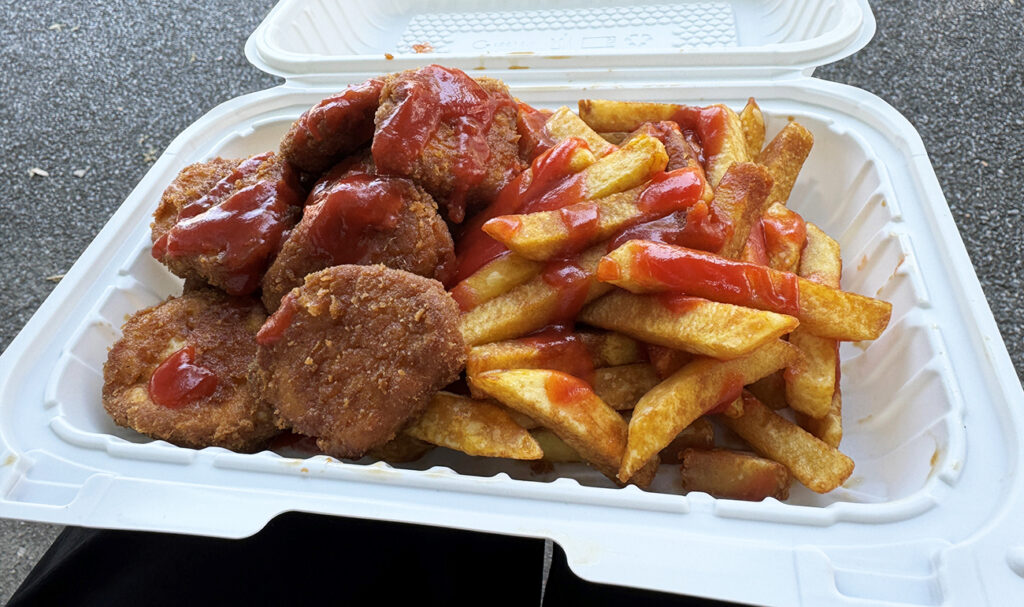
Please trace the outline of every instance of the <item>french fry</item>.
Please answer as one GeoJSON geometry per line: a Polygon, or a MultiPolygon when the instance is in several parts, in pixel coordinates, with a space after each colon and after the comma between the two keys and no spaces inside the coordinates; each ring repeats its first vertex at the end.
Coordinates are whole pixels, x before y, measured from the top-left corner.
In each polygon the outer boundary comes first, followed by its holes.
{"type": "Polygon", "coordinates": [[[607,404],[617,410],[631,409],[645,393],[658,384],[660,380],[651,365],[644,363],[637,363],[611,367],[595,368],[593,386],[593,391],[607,404]]]}
{"type": "Polygon", "coordinates": [[[616,146],[608,142],[592,129],[569,108],[563,106],[554,112],[544,124],[544,130],[555,142],[571,137],[578,137],[586,141],[591,151],[598,157],[602,157],[615,150],[616,146]]]}
{"type": "Polygon", "coordinates": [[[628,138],[631,133],[622,131],[618,131],[616,132],[600,132],[599,135],[608,142],[615,145],[620,145],[628,138]]]}
{"type": "Polygon", "coordinates": [[[662,464],[682,464],[684,452],[688,449],[712,449],[714,444],[714,431],[712,423],[705,417],[700,417],[680,432],[669,445],[662,449],[659,455],[662,464]]]}
{"type": "Polygon", "coordinates": [[[640,345],[633,339],[619,333],[587,331],[578,333],[565,331],[546,331],[539,334],[518,339],[490,343],[470,348],[467,358],[466,372],[469,377],[489,370],[539,368],[563,371],[589,381],[595,368],[623,366],[641,362],[644,356],[640,345]]]}
{"type": "Polygon", "coordinates": [[[789,122],[758,155],[757,162],[766,168],[773,178],[773,183],[768,202],[787,203],[796,179],[813,145],[813,135],[805,128],[797,122],[789,122]]]}
{"type": "Polygon", "coordinates": [[[713,199],[713,190],[705,174],[700,154],[682,132],[678,124],[672,121],[646,122],[627,136],[626,140],[642,135],[647,135],[658,138],[662,143],[668,156],[668,163],[665,170],[670,171],[686,168],[698,172],[704,182],[704,190],[701,198],[708,203],[713,199]]]}
{"type": "Polygon", "coordinates": [[[467,311],[508,291],[536,276],[544,266],[540,263],[511,253],[499,257],[489,262],[465,279],[460,282],[451,290],[451,294],[463,311],[467,311]]]}
{"type": "Polygon", "coordinates": [[[584,381],[556,371],[532,369],[525,370],[488,371],[471,378],[474,384],[493,398],[535,420],[552,431],[590,464],[607,476],[614,479],[626,445],[627,426],[621,416],[598,397],[584,381]]]}
{"type": "Polygon", "coordinates": [[[644,222],[653,220],[674,211],[683,211],[700,202],[706,184],[699,170],[684,168],[661,174],[644,186],[555,210],[497,217],[484,224],[483,230],[518,255],[532,260],[541,261],[574,253],[609,238],[625,229],[644,222]]]}
{"type": "Polygon", "coordinates": [[[843,433],[842,424],[842,402],[841,393],[838,386],[832,397],[830,409],[824,417],[814,418],[800,413],[796,414],[797,421],[800,426],[833,448],[839,448],[843,433]]]}
{"type": "Polygon", "coordinates": [[[765,135],[765,125],[763,115],[758,105],[753,97],[751,97],[739,115],[746,144],[749,158],[754,159],[758,157],[764,143],[765,135]]]}
{"type": "Polygon", "coordinates": [[[575,261],[580,297],[578,302],[570,301],[574,297],[567,297],[566,290],[545,280],[546,273],[536,277],[495,298],[483,303],[464,314],[460,321],[460,331],[466,344],[472,346],[521,336],[551,324],[557,319],[575,315],[575,310],[568,316],[566,307],[577,303],[583,305],[610,291],[612,286],[594,280],[597,264],[604,252],[604,247],[598,246],[583,252],[575,261]]]}
{"type": "Polygon", "coordinates": [[[748,151],[740,117],[732,109],[720,104],[705,107],[641,102],[625,102],[602,100],[579,100],[579,116],[596,131],[633,131],[648,122],[657,122],[669,120],[676,122],[682,127],[696,132],[701,141],[706,159],[707,180],[716,189],[726,171],[735,164],[753,160],[748,151]]]}
{"type": "MultiPolygon", "coordinates": [[[[790,341],[805,354],[807,365],[786,375],[786,398],[793,409],[812,418],[821,418],[827,415],[833,407],[833,395],[837,389],[838,344],[835,340],[813,334],[809,328],[801,327],[790,336],[790,341]]],[[[841,263],[838,244],[813,224],[807,224],[807,247],[799,268],[800,275],[827,286],[838,289],[840,281],[841,263]]]]}
{"type": "Polygon", "coordinates": [[[685,449],[681,471],[683,489],[688,492],[701,491],[718,498],[757,501],[770,497],[780,500],[787,500],[791,481],[790,474],[786,467],[771,460],[724,449],[703,450],[699,449],[685,449]]]}
{"type": "Polygon", "coordinates": [[[579,319],[592,325],[621,332],[645,342],[721,359],[730,359],[742,356],[792,331],[797,325],[797,320],[790,316],[696,298],[669,294],[655,295],[637,295],[622,291],[615,291],[591,303],[580,312],[579,319]]]}
{"type": "Polygon", "coordinates": [[[583,181],[583,200],[592,200],[634,188],[649,180],[655,174],[663,171],[668,161],[663,144],[655,138],[645,137],[627,142],[621,147],[601,158],[578,173],[583,181]]]}
{"type": "Polygon", "coordinates": [[[762,228],[764,232],[766,253],[769,267],[781,271],[795,273],[798,269],[801,255],[806,243],[806,230],[805,223],[802,217],[779,202],[773,202],[765,211],[761,219],[762,228]]]}
{"type": "Polygon", "coordinates": [[[619,247],[600,260],[597,273],[598,280],[616,285],[635,293],[678,292],[732,304],[758,308],[796,316],[803,327],[812,334],[839,340],[867,340],[877,338],[888,324],[892,307],[890,303],[839,290],[787,273],[757,265],[730,260],[704,252],[653,242],[632,240],[619,247]]]}
{"type": "Polygon", "coordinates": [[[767,204],[772,181],[770,176],[764,168],[753,163],[739,163],[730,168],[716,188],[711,207],[716,216],[731,227],[731,231],[718,254],[728,258],[736,258],[741,254],[750,234],[752,228],[760,218],[767,204]]]}
{"type": "Polygon", "coordinates": [[[642,102],[628,102],[594,99],[579,100],[579,117],[597,132],[620,131],[631,132],[648,122],[656,122],[674,119],[681,106],[673,104],[642,102]]]}
{"type": "Polygon", "coordinates": [[[737,398],[720,405],[708,413],[709,415],[714,414],[734,418],[742,415],[743,409],[742,398],[737,398]]]}
{"type": "Polygon", "coordinates": [[[500,457],[512,459],[531,460],[542,458],[543,454],[540,447],[528,432],[516,423],[497,405],[446,392],[439,392],[431,400],[424,412],[404,430],[405,434],[425,442],[463,452],[473,456],[500,457]]]}
{"type": "Polygon", "coordinates": [[[841,485],[852,473],[854,465],[851,459],[803,429],[770,410],[749,393],[745,393],[743,399],[744,410],[742,415],[735,418],[720,416],[721,422],[751,445],[756,452],[786,466],[795,477],[812,491],[826,493],[841,485]]]}
{"type": "Polygon", "coordinates": [[[618,473],[619,480],[625,482],[651,458],[671,442],[682,430],[696,419],[723,403],[734,400],[744,386],[778,369],[800,363],[800,355],[798,350],[784,341],[774,341],[745,356],[728,362],[704,358],[696,360],[687,365],[649,391],[636,405],[629,426],[628,445],[618,473]]]}

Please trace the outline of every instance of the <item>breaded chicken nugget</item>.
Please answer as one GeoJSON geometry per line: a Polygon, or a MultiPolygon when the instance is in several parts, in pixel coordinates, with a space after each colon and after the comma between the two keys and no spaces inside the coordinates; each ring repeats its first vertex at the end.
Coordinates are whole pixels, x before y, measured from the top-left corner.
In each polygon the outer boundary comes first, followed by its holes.
{"type": "Polygon", "coordinates": [[[275,406],[283,426],[318,439],[318,446],[327,454],[341,458],[357,458],[392,439],[407,421],[425,408],[433,394],[456,378],[466,363],[466,349],[458,328],[459,308],[439,282],[399,270],[376,266],[340,265],[307,276],[304,285],[290,292],[259,333],[257,358],[249,377],[261,396],[275,406]]]}
{"type": "Polygon", "coordinates": [[[487,78],[473,79],[460,70],[432,65],[396,74],[386,77],[376,117],[376,129],[371,149],[379,173],[411,178],[433,196],[452,223],[461,223],[467,213],[492,201],[503,186],[522,169],[518,156],[517,105],[502,82],[487,78]]]}
{"type": "Polygon", "coordinates": [[[447,226],[438,214],[433,199],[422,189],[407,179],[375,176],[369,154],[339,164],[315,185],[308,199],[302,220],[292,231],[263,280],[263,301],[270,311],[276,310],[282,296],[293,288],[301,285],[306,275],[330,266],[345,264],[368,265],[378,263],[444,282],[454,269],[455,259],[453,242],[447,226]]]}
{"type": "Polygon", "coordinates": [[[247,158],[229,169],[231,161],[219,159],[186,167],[164,192],[152,223],[153,256],[180,277],[205,281],[233,295],[250,294],[259,287],[262,276],[280,247],[283,234],[298,221],[304,196],[295,171],[272,152],[247,158]]]}
{"type": "Polygon", "coordinates": [[[283,158],[301,170],[312,173],[321,173],[371,140],[374,129],[374,118],[383,84],[381,79],[371,79],[359,84],[350,86],[344,90],[323,100],[307,111],[293,124],[280,143],[280,153],[283,158]]]}
{"type": "Polygon", "coordinates": [[[267,316],[259,301],[249,297],[231,297],[213,289],[205,288],[191,291],[136,313],[122,326],[123,336],[110,350],[104,368],[103,405],[116,423],[152,437],[186,447],[218,446],[238,451],[251,451],[261,448],[277,431],[271,405],[254,398],[248,386],[247,373],[256,352],[255,336],[267,316]]]}

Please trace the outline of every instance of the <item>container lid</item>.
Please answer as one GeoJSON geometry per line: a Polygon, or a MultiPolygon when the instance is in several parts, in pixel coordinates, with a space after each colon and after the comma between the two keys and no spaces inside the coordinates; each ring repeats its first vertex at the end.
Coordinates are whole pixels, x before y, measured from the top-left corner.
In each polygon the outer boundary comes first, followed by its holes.
{"type": "Polygon", "coordinates": [[[808,74],[816,67],[849,56],[867,44],[875,30],[875,20],[866,0],[724,0],[663,2],[607,0],[548,2],[525,0],[515,3],[493,0],[357,0],[338,2],[331,0],[281,0],[249,38],[246,45],[247,58],[263,71],[290,79],[314,80],[326,77],[375,75],[419,66],[428,61],[466,70],[494,70],[507,80],[586,79],[686,79],[687,74],[713,69],[715,73],[808,74]]]}

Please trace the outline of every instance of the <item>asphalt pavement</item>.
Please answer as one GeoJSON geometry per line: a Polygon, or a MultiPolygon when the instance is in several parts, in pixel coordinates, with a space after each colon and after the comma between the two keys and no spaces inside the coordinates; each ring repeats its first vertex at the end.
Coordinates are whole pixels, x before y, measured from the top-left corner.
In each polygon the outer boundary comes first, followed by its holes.
{"type": "MultiPolygon", "coordinates": [[[[225,0],[215,3],[159,3],[62,1],[34,4],[3,0],[0,28],[0,270],[0,350],[5,348],[167,145],[182,130],[212,107],[237,95],[274,86],[279,81],[249,65],[243,54],[244,41],[273,3],[269,1],[225,0]]],[[[1024,306],[1024,114],[1020,110],[1024,81],[1024,13],[1021,0],[916,0],[873,3],[879,29],[872,42],[855,56],[817,70],[816,76],[857,86],[877,94],[902,112],[919,129],[1019,376],[1024,376],[1024,324],[1018,311],[1024,306]]],[[[4,603],[58,532],[59,527],[0,520],[0,603],[4,603]]]]}

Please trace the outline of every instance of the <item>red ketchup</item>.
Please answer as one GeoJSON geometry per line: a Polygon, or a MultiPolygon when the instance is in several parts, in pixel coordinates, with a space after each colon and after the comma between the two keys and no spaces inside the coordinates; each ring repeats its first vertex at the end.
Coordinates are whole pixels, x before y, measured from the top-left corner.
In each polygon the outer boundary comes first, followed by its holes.
{"type": "Polygon", "coordinates": [[[366,252],[366,238],[377,232],[394,228],[397,224],[404,200],[403,195],[411,187],[405,179],[375,177],[361,173],[351,174],[346,177],[334,180],[314,191],[305,210],[304,224],[308,225],[310,242],[314,252],[332,265],[359,263],[366,252]]]}
{"type": "Polygon", "coordinates": [[[687,167],[656,174],[642,192],[637,202],[638,207],[647,215],[652,217],[666,214],[673,211],[686,209],[702,200],[705,184],[704,177],[698,170],[687,167]]]}
{"type": "Polygon", "coordinates": [[[464,72],[430,64],[404,77],[395,84],[394,97],[399,100],[397,109],[378,125],[373,138],[372,152],[377,169],[382,173],[404,175],[413,174],[424,150],[443,124],[454,129],[457,152],[451,169],[456,177],[456,187],[449,199],[449,219],[458,224],[464,219],[466,193],[485,178],[490,158],[490,150],[487,140],[495,114],[502,108],[513,106],[515,101],[507,95],[492,95],[464,72]]]}
{"type": "Polygon", "coordinates": [[[553,313],[551,319],[552,324],[568,324],[573,322],[578,313],[586,303],[586,299],[593,277],[572,260],[558,259],[547,262],[541,276],[544,282],[558,291],[556,309],[553,313]]]}
{"type": "Polygon", "coordinates": [[[599,228],[600,213],[598,205],[593,202],[584,202],[567,206],[559,209],[560,219],[568,234],[568,239],[565,246],[560,253],[564,255],[580,251],[596,240],[599,228]]]}
{"type": "Polygon", "coordinates": [[[519,144],[521,157],[528,159],[532,162],[536,157],[555,146],[556,143],[545,128],[545,123],[552,114],[550,110],[540,110],[519,101],[517,119],[517,130],[520,136],[519,144]]]}
{"type": "Polygon", "coordinates": [[[764,230],[761,221],[757,221],[751,228],[744,250],[744,261],[761,265],[769,265],[769,260],[764,230]]]}
{"type": "Polygon", "coordinates": [[[709,251],[719,250],[726,239],[729,228],[714,215],[705,201],[699,200],[685,210],[676,211],[657,219],[626,228],[612,238],[608,250],[610,251],[630,240],[645,240],[709,251]]]}
{"type": "Polygon", "coordinates": [[[538,368],[557,370],[572,375],[592,385],[594,378],[594,364],[593,359],[579,335],[573,332],[569,326],[561,325],[555,325],[543,329],[531,335],[516,341],[535,349],[539,353],[535,361],[538,368]]]}
{"type": "Polygon", "coordinates": [[[296,308],[296,297],[294,292],[290,292],[282,298],[278,308],[264,323],[256,335],[256,343],[262,346],[268,346],[272,345],[281,339],[284,333],[291,324],[296,308]]]}
{"type": "MultiPolygon", "coordinates": [[[[799,310],[799,289],[797,275],[775,271],[764,266],[730,260],[697,250],[651,242],[641,242],[634,245],[629,271],[632,279],[655,290],[679,292],[722,302],[768,310],[796,316],[799,310]]],[[[617,269],[603,262],[609,258],[604,258],[598,268],[598,279],[614,279],[617,269]]]]}
{"type": "Polygon", "coordinates": [[[195,355],[194,347],[189,345],[173,353],[156,368],[148,383],[148,392],[152,401],[159,405],[173,409],[177,409],[199,401],[213,394],[218,384],[218,378],[212,371],[194,363],[195,355]]]}
{"type": "Polygon", "coordinates": [[[481,227],[487,221],[500,216],[554,209],[583,200],[584,194],[582,180],[571,173],[569,162],[577,150],[588,147],[584,140],[570,137],[536,158],[529,169],[518,176],[505,186],[491,205],[467,223],[456,247],[458,266],[453,282],[461,282],[488,263],[508,252],[507,248],[484,232],[481,227]]]}
{"type": "Polygon", "coordinates": [[[765,215],[760,222],[760,226],[763,232],[765,247],[769,258],[787,254],[792,251],[801,251],[806,243],[806,225],[802,217],[797,213],[790,211],[783,215],[765,215]]]}
{"type": "Polygon", "coordinates": [[[278,251],[284,231],[291,225],[289,209],[302,203],[302,197],[297,178],[289,165],[284,165],[283,176],[279,181],[260,181],[233,192],[235,182],[253,174],[264,160],[268,160],[272,152],[246,160],[229,176],[217,183],[206,196],[182,208],[176,224],[153,246],[152,253],[157,259],[204,255],[214,257],[224,276],[222,286],[230,295],[244,295],[256,289],[270,259],[278,251]]]}
{"type": "Polygon", "coordinates": [[[706,299],[678,293],[668,292],[655,295],[660,304],[671,312],[676,315],[681,315],[691,311],[708,301],[706,299]]]}
{"type": "Polygon", "coordinates": [[[703,155],[708,159],[712,158],[721,152],[723,146],[728,124],[728,114],[726,108],[722,106],[697,107],[693,106],[680,106],[673,117],[673,121],[677,122],[684,130],[694,131],[700,140],[703,155]]]}
{"type": "Polygon", "coordinates": [[[574,405],[588,398],[593,392],[590,386],[580,379],[562,372],[555,371],[551,373],[545,382],[545,388],[547,396],[552,403],[563,407],[574,405]]]}

